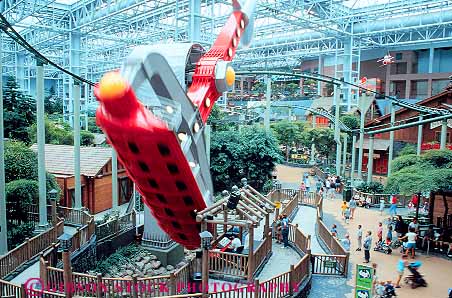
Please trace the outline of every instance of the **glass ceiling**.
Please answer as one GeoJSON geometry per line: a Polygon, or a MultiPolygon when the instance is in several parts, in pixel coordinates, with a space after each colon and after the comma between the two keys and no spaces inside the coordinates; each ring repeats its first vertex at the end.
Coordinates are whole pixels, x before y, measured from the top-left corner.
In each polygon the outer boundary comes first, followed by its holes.
{"type": "Polygon", "coordinates": [[[398,2],[398,0],[347,0],[342,3],[347,7],[355,9],[356,8],[361,8],[376,5],[398,2]]]}

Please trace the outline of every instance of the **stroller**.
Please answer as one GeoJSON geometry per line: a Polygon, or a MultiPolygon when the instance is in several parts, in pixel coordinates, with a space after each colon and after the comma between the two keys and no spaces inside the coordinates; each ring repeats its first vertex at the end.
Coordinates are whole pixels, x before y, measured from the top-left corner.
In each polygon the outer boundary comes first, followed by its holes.
{"type": "Polygon", "coordinates": [[[391,298],[398,295],[395,293],[395,289],[394,286],[390,283],[389,282],[383,285],[383,283],[376,286],[376,293],[378,298],[391,298]]]}
{"type": "Polygon", "coordinates": [[[388,255],[392,253],[392,251],[391,244],[388,245],[385,241],[378,241],[376,244],[375,248],[374,246],[374,251],[383,252],[388,255]]]}
{"type": "Polygon", "coordinates": [[[421,262],[417,261],[418,262],[413,262],[408,265],[408,268],[411,273],[412,274],[404,278],[405,283],[410,284],[413,289],[421,286],[426,287],[427,287],[427,283],[419,272],[418,270],[421,265],[421,262]]]}

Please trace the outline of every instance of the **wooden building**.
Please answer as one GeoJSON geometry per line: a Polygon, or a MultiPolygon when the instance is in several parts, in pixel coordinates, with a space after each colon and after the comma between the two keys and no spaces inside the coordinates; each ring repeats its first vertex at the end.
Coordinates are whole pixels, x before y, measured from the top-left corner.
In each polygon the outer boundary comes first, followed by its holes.
{"type": "Polygon", "coordinates": [[[430,198],[430,203],[429,216],[431,220],[431,223],[439,227],[447,229],[452,229],[452,189],[444,192],[433,193],[430,198]]]}
{"type": "MultiPolygon", "coordinates": [[[[380,174],[387,174],[389,139],[389,132],[375,135],[375,144],[382,143],[387,144],[387,149],[375,147],[374,162],[374,166],[373,173],[380,174]]],[[[397,156],[397,152],[399,148],[403,147],[405,143],[417,144],[418,136],[418,126],[414,126],[409,128],[394,131],[394,156],[397,156]]],[[[434,96],[418,102],[417,105],[433,108],[446,108],[445,104],[452,105],[452,86],[443,92],[434,96]]],[[[422,138],[423,150],[430,147],[425,144],[435,143],[439,143],[441,131],[441,122],[434,122],[429,124],[423,125],[422,138]]],[[[404,123],[415,122],[419,120],[419,112],[405,108],[400,108],[395,113],[395,121],[407,121],[404,123]]],[[[390,121],[390,114],[386,114],[368,122],[365,126],[368,128],[376,126],[389,127],[390,121]]],[[[446,143],[452,143],[452,121],[448,120],[446,143]]],[[[362,169],[367,169],[367,159],[363,159],[362,169]]],[[[364,146],[364,151],[365,157],[368,153],[368,147],[364,146]]],[[[365,139],[365,144],[368,144],[368,139],[365,139]]],[[[354,147],[358,149],[358,142],[354,147]]],[[[436,148],[435,146],[431,146],[431,148],[436,148]]]]}
{"type": "MultiPolygon", "coordinates": [[[[112,208],[112,158],[111,148],[105,147],[81,147],[80,152],[80,164],[82,199],[82,205],[90,210],[91,214],[95,214],[106,210],[112,208]]],[[[55,176],[59,185],[62,190],[62,195],[60,199],[60,205],[68,207],[74,206],[75,202],[74,147],[66,145],[59,145],[45,144],[45,158],[46,170],[55,176]]],[[[118,160],[118,204],[120,205],[128,202],[132,196],[133,184],[122,165],[118,160]]],[[[37,144],[31,147],[33,151],[37,151],[37,144]]]]}

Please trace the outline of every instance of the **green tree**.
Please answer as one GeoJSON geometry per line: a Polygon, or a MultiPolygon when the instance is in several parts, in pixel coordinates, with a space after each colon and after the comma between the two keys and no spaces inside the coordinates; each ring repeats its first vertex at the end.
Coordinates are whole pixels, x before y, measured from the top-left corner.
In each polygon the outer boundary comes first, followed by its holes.
{"type": "Polygon", "coordinates": [[[38,185],[37,181],[31,180],[22,179],[20,180],[15,180],[7,183],[5,188],[6,194],[6,199],[8,214],[8,220],[16,222],[23,223],[27,222],[28,218],[28,213],[29,207],[33,205],[37,205],[39,196],[38,185]]]}
{"type": "Polygon", "coordinates": [[[22,92],[14,77],[8,77],[6,84],[3,90],[4,120],[4,132],[6,137],[26,142],[29,142],[28,133],[28,127],[35,122],[35,115],[36,107],[35,100],[22,92]]]}
{"type": "Polygon", "coordinates": [[[94,138],[95,138],[94,134],[88,131],[81,131],[80,134],[80,142],[82,146],[92,146],[94,143],[94,138]]]}
{"type": "Polygon", "coordinates": [[[208,124],[211,125],[212,131],[220,131],[229,130],[232,128],[236,127],[236,124],[232,123],[227,120],[228,116],[229,115],[225,112],[221,111],[221,110],[218,105],[215,105],[212,110],[207,121],[208,124]]]}
{"type": "MultiPolygon", "coordinates": [[[[96,118],[94,117],[89,117],[88,120],[88,131],[89,131],[93,133],[103,133],[101,129],[97,126],[96,122],[96,118]]],[[[214,107],[215,109],[215,106],[214,107]]]]}
{"type": "Polygon", "coordinates": [[[351,129],[356,129],[360,127],[359,118],[353,115],[344,115],[340,117],[340,121],[345,124],[345,125],[351,129]]]}
{"type": "Polygon", "coordinates": [[[448,150],[430,150],[419,157],[415,155],[406,155],[396,158],[393,163],[393,171],[387,182],[386,191],[390,192],[399,193],[403,195],[411,195],[415,193],[423,193],[425,196],[432,192],[442,194],[444,207],[444,217],[448,216],[449,206],[446,197],[446,191],[452,190],[451,182],[452,180],[452,152],[448,150]]]}
{"type": "Polygon", "coordinates": [[[33,180],[37,180],[38,176],[37,173],[38,163],[36,153],[34,152],[23,143],[16,141],[6,141],[5,144],[5,180],[7,183],[16,180],[24,179],[33,180]]]}
{"type": "Polygon", "coordinates": [[[398,156],[411,155],[417,154],[416,153],[416,147],[414,145],[410,144],[407,144],[398,152],[398,156]]]}
{"type": "Polygon", "coordinates": [[[295,123],[286,120],[282,121],[279,121],[270,125],[274,134],[280,145],[284,145],[286,149],[285,152],[286,158],[287,162],[289,158],[290,149],[294,144],[300,142],[302,138],[301,137],[302,130],[300,130],[300,126],[295,123]]]}
{"type": "Polygon", "coordinates": [[[56,95],[54,87],[53,86],[49,89],[45,90],[44,107],[46,113],[50,115],[53,114],[62,114],[63,112],[63,100],[56,95]]]}
{"type": "Polygon", "coordinates": [[[327,128],[315,128],[304,131],[302,135],[303,143],[306,147],[310,147],[312,143],[314,143],[316,151],[323,156],[329,159],[332,154],[335,153],[336,144],[334,138],[334,130],[327,128]]]}
{"type": "MultiPolygon", "coordinates": [[[[73,135],[70,126],[66,123],[58,123],[50,121],[46,116],[45,123],[45,144],[68,145],[73,145],[73,135]]],[[[32,143],[37,143],[37,127],[36,123],[31,125],[29,129],[29,137],[32,143]]]]}
{"type": "Polygon", "coordinates": [[[240,185],[240,180],[245,177],[252,186],[261,189],[267,180],[271,178],[271,174],[277,162],[281,162],[281,158],[275,138],[271,134],[267,134],[263,128],[254,127],[246,127],[240,131],[216,131],[212,133],[211,148],[211,171],[213,179],[215,191],[219,192],[225,189],[229,189],[234,185],[240,185]]]}
{"type": "Polygon", "coordinates": [[[295,96],[298,92],[299,94],[299,85],[295,83],[291,82],[292,83],[287,84],[286,89],[292,96],[295,96]]]}

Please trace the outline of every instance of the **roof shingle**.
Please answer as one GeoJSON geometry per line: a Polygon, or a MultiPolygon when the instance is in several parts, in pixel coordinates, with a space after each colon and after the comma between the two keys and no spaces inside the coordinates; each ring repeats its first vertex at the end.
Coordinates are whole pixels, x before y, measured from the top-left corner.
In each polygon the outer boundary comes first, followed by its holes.
{"type": "MultiPolygon", "coordinates": [[[[69,175],[74,175],[74,146],[66,145],[61,145],[45,144],[45,160],[46,170],[52,174],[69,175]]],[[[81,175],[92,177],[96,176],[99,172],[110,160],[112,156],[112,149],[103,147],[80,147],[80,171],[81,175]]],[[[37,144],[32,144],[31,149],[37,153],[37,144]]]]}

